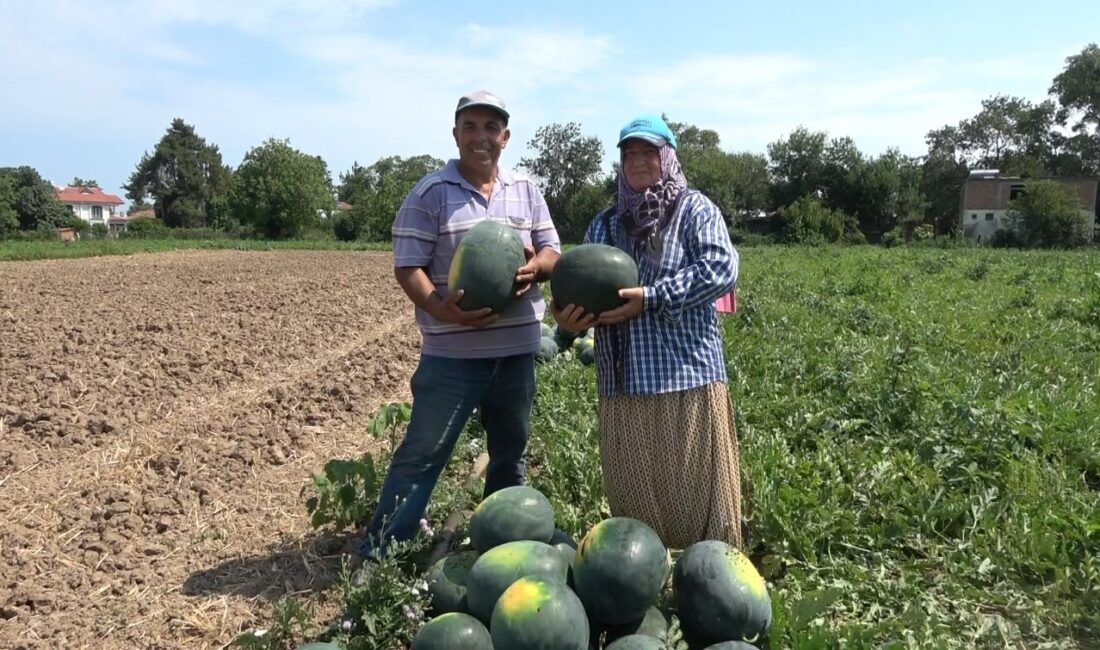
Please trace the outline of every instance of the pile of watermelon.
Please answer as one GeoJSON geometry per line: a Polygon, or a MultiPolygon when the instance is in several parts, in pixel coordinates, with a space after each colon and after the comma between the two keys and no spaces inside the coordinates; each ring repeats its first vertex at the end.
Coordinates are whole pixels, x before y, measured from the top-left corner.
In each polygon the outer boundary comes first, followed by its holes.
{"type": "Polygon", "coordinates": [[[469,543],[443,558],[429,569],[428,583],[434,617],[421,628],[412,645],[413,650],[583,650],[603,648],[610,650],[641,650],[666,648],[670,618],[674,613],[691,648],[725,650],[754,648],[749,642],[763,638],[771,624],[771,601],[764,581],[747,557],[721,541],[703,541],[684,550],[675,561],[656,533],[641,521],[623,517],[606,518],[591,528],[578,545],[568,534],[556,528],[551,504],[541,492],[527,485],[502,489],[483,500],[474,511],[468,525],[469,543]]]}
{"type": "Polygon", "coordinates": [[[540,364],[552,361],[560,355],[573,356],[585,365],[592,365],[595,361],[595,328],[591,328],[579,333],[573,333],[563,329],[559,326],[551,326],[542,322],[540,349],[535,358],[540,364]]]}

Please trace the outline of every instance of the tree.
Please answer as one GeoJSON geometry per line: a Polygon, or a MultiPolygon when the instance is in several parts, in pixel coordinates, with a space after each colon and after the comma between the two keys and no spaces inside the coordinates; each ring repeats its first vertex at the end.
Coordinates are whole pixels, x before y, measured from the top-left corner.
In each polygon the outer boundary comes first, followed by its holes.
{"type": "Polygon", "coordinates": [[[224,208],[231,178],[231,170],[223,164],[218,148],[197,135],[193,127],[176,117],[151,154],[145,152],[125,187],[127,197],[135,203],[142,203],[147,195],[153,197],[155,214],[168,226],[183,227],[202,227],[224,220],[224,208]]]}
{"type": "Polygon", "coordinates": [[[300,236],[305,226],[317,222],[320,214],[328,214],[335,209],[334,192],[326,163],[319,157],[307,155],[291,147],[289,141],[271,138],[249,151],[235,173],[229,200],[229,207],[235,218],[242,224],[251,225],[270,239],[284,239],[300,236]]]}
{"type": "MultiPolygon", "coordinates": [[[[31,230],[56,227],[66,222],[72,214],[57,198],[53,185],[42,178],[36,170],[28,166],[23,166],[16,168],[0,168],[0,179],[6,179],[7,191],[6,206],[16,214],[19,230],[31,230]]],[[[10,226],[10,213],[3,211],[9,215],[7,218],[10,226]]]]}
{"type": "Polygon", "coordinates": [[[772,143],[768,145],[769,169],[772,178],[771,207],[787,206],[803,196],[815,196],[820,197],[823,193],[824,175],[825,171],[824,156],[827,134],[823,132],[812,132],[800,126],[786,138],[772,143]]]}
{"type": "Polygon", "coordinates": [[[442,167],[446,163],[427,154],[406,158],[395,156],[381,158],[369,167],[363,167],[356,162],[348,173],[342,174],[338,194],[339,199],[353,205],[350,213],[340,219],[341,228],[345,229],[345,236],[355,233],[355,238],[362,238],[374,241],[389,241],[391,237],[391,228],[397,212],[411,190],[423,176],[442,167]]]}
{"type": "Polygon", "coordinates": [[[920,192],[927,202],[927,214],[936,234],[944,235],[957,233],[960,227],[960,199],[962,186],[968,175],[967,164],[956,154],[957,142],[957,133],[955,127],[946,126],[938,130],[930,131],[926,137],[928,152],[921,164],[920,192]]]}
{"type": "Polygon", "coordinates": [[[19,229],[20,224],[18,215],[14,208],[15,194],[14,183],[10,176],[0,174],[0,239],[5,239],[15,234],[19,229]]]}
{"type": "Polygon", "coordinates": [[[1052,160],[1055,156],[1055,141],[1053,128],[1055,123],[1055,106],[1051,100],[1035,104],[1023,99],[1005,96],[995,96],[982,101],[982,110],[973,117],[960,121],[957,126],[946,126],[929,132],[926,138],[930,151],[950,152],[969,169],[998,169],[1004,174],[1030,177],[1050,174],[1052,160]]]}
{"type": "Polygon", "coordinates": [[[615,194],[606,182],[597,181],[587,184],[582,187],[570,197],[563,214],[556,225],[560,239],[566,242],[582,242],[591,220],[604,210],[612,205],[615,194]]]}
{"type": "Polygon", "coordinates": [[[576,225],[567,223],[567,207],[571,197],[587,185],[598,181],[601,175],[602,145],[598,137],[582,135],[580,124],[574,122],[563,124],[555,123],[538,128],[533,139],[528,142],[528,146],[537,153],[534,158],[522,158],[519,165],[535,177],[544,196],[551,216],[559,230],[576,231],[576,225]]]}
{"type": "Polygon", "coordinates": [[[94,180],[87,179],[83,179],[79,177],[74,177],[73,181],[70,183],[70,187],[79,188],[98,188],[99,184],[94,180]]]}
{"type": "Polygon", "coordinates": [[[677,139],[677,156],[690,186],[702,192],[716,204],[724,215],[728,226],[732,226],[743,215],[766,209],[768,200],[768,178],[767,159],[761,155],[749,152],[729,153],[720,149],[720,137],[716,131],[705,129],[689,124],[670,121],[666,115],[665,119],[677,139]]]}
{"type": "Polygon", "coordinates": [[[1091,224],[1083,209],[1082,202],[1073,188],[1051,180],[1033,180],[1026,184],[1025,191],[1010,204],[1007,216],[1016,227],[1021,239],[1025,245],[1048,248],[1066,248],[1084,245],[1089,241],[1088,228],[1091,224]]]}
{"type": "Polygon", "coordinates": [[[1056,115],[1058,122],[1063,125],[1069,125],[1073,114],[1072,129],[1075,135],[1065,139],[1065,149],[1071,161],[1075,159],[1079,163],[1073,171],[1084,174],[1100,174],[1100,47],[1093,43],[1085,47],[1079,54],[1067,58],[1065,68],[1053,81],[1049,92],[1057,97],[1060,105],[1056,115]]]}

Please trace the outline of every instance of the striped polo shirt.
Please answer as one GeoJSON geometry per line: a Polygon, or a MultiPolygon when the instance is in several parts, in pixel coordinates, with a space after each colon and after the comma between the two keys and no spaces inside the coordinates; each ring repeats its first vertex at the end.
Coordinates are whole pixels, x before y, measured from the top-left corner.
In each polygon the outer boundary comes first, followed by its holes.
{"type": "MultiPolygon", "coordinates": [[[[447,296],[447,278],[452,258],[463,235],[482,220],[491,219],[511,226],[526,245],[533,245],[536,251],[549,247],[560,253],[560,241],[543,196],[534,182],[525,176],[500,167],[489,199],[485,197],[459,173],[457,160],[452,159],[442,168],[427,175],[417,183],[398,211],[392,229],[395,267],[424,267],[439,293],[447,296]]],[[[415,317],[423,339],[422,354],[458,358],[492,358],[537,352],[540,339],[540,322],[545,312],[545,302],[536,284],[521,298],[502,311],[494,325],[480,329],[438,321],[421,308],[416,308],[415,317]]]]}
{"type": "Polygon", "coordinates": [[[641,283],[645,292],[644,309],[637,317],[615,326],[598,326],[596,332],[597,386],[600,395],[628,394],[647,395],[692,389],[712,382],[727,381],[722,334],[715,306],[716,299],[732,290],[738,278],[739,257],[717,206],[701,193],[689,190],[682,200],[676,213],[662,232],[662,243],[659,252],[651,253],[630,242],[614,207],[596,216],[587,230],[585,241],[616,246],[628,253],[638,263],[641,283]]]}

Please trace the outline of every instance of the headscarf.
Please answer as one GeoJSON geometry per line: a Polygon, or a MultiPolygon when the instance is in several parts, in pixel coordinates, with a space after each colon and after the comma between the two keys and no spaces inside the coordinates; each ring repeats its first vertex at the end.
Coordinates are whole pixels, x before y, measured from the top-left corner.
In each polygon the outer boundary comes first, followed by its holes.
{"type": "Polygon", "coordinates": [[[661,232],[672,218],[681,194],[687,187],[687,181],[678,160],[675,149],[666,142],[659,146],[661,169],[661,178],[657,182],[641,191],[632,189],[626,179],[625,171],[621,168],[625,165],[620,154],[621,169],[619,174],[617,207],[627,233],[631,240],[637,243],[644,243],[651,252],[659,252],[661,248],[661,232]]]}

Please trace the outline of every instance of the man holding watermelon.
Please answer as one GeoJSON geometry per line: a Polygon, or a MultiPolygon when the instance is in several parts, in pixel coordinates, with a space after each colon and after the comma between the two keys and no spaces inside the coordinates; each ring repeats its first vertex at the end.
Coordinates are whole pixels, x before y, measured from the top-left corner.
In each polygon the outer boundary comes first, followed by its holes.
{"type": "Polygon", "coordinates": [[[463,95],[455,109],[454,138],[459,157],[419,180],[397,213],[392,229],[396,278],[415,308],[415,317],[423,339],[420,362],[411,380],[412,413],[406,436],[395,451],[361,553],[368,558],[377,557],[390,542],[413,539],[439,475],[452,454],[456,440],[476,408],[485,429],[490,460],[486,476],[485,495],[524,481],[523,455],[527,444],[531,409],[535,391],[535,354],[538,350],[545,304],[536,283],[548,278],[561,251],[559,238],[540,190],[532,180],[497,164],[509,140],[509,114],[502,99],[484,90],[463,95]],[[504,280],[505,296],[496,296],[497,310],[468,305],[461,290],[449,291],[448,276],[455,274],[504,280]],[[486,224],[503,242],[514,241],[514,257],[497,251],[484,233],[486,224]],[[465,237],[478,238],[478,246],[459,247],[465,237]]]}
{"type": "Polygon", "coordinates": [[[676,156],[676,137],[659,115],[641,115],[627,123],[619,134],[620,164],[617,203],[595,217],[587,230],[584,242],[616,246],[636,261],[641,286],[619,290],[622,305],[598,314],[585,314],[577,305],[554,305],[554,317],[565,330],[578,331],[595,326],[601,464],[605,489],[613,514],[643,520],[657,532],[666,546],[682,549],[702,540],[721,540],[738,547],[742,543],[739,456],[716,301],[735,289],[739,259],[718,207],[702,193],[689,188],[676,156]]]}

